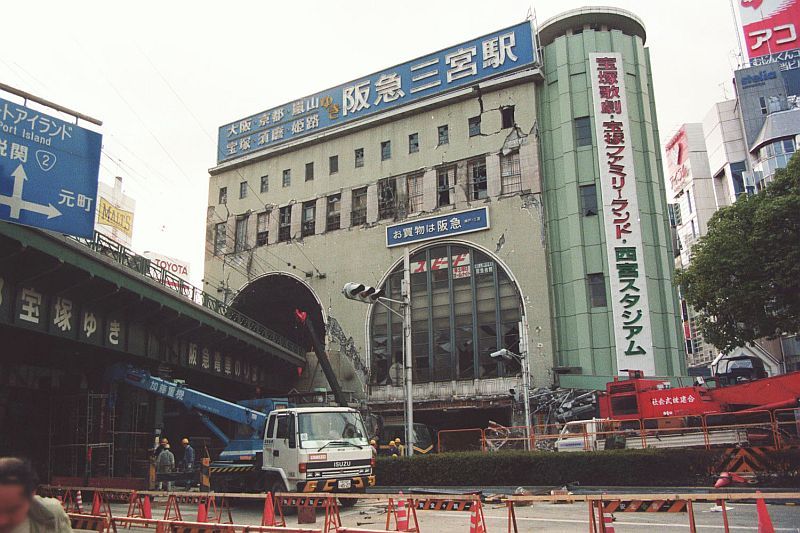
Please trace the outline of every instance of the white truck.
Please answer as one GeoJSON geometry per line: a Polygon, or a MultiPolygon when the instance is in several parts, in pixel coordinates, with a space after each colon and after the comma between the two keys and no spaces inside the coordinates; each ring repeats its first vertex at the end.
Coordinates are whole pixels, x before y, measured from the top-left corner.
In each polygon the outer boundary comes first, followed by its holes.
{"type": "Polygon", "coordinates": [[[597,451],[606,449],[606,442],[610,439],[624,438],[624,445],[616,446],[629,449],[656,448],[684,448],[727,445],[744,445],[748,443],[747,431],[743,429],[710,429],[705,432],[700,428],[688,427],[680,428],[646,429],[643,432],[637,429],[629,430],[620,430],[620,422],[608,419],[592,419],[565,423],[555,443],[555,449],[562,452],[585,451],[597,451]]]}
{"type": "MultiPolygon", "coordinates": [[[[365,492],[367,487],[375,484],[373,469],[375,458],[361,416],[356,409],[342,407],[306,407],[281,409],[270,412],[264,435],[263,460],[262,468],[267,474],[267,485],[274,492],[365,492]]],[[[353,499],[344,499],[343,505],[355,503],[353,499]]]]}

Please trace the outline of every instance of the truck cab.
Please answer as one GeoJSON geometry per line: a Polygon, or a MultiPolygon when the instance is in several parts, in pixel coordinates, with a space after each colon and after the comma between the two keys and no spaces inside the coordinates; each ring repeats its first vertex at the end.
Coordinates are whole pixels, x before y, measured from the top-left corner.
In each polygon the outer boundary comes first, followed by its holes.
{"type": "Polygon", "coordinates": [[[263,468],[267,475],[267,488],[277,492],[365,492],[367,487],[375,485],[373,448],[369,445],[368,435],[359,412],[355,409],[342,407],[307,407],[279,409],[270,413],[265,430],[263,444],[263,468]]]}

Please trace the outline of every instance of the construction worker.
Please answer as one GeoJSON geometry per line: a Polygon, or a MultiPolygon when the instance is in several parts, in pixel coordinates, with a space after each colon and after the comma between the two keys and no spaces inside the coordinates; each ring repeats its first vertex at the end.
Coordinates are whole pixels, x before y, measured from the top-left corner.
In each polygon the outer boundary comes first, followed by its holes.
{"type": "MultiPolygon", "coordinates": [[[[170,445],[167,443],[156,459],[156,465],[157,473],[160,474],[170,473],[174,471],[175,465],[175,460],[174,456],[170,450],[170,445]]],[[[163,490],[171,491],[172,487],[172,481],[160,481],[160,489],[163,490]]]]}
{"type": "Polygon", "coordinates": [[[183,438],[181,443],[184,449],[184,452],[181,464],[183,471],[190,472],[194,470],[195,464],[195,452],[192,446],[191,446],[188,438],[183,438]]]}
{"type": "Polygon", "coordinates": [[[404,456],[404,451],[405,447],[402,443],[401,439],[399,437],[394,440],[396,440],[395,444],[397,448],[399,456],[402,457],[404,456]]]}
{"type": "Polygon", "coordinates": [[[160,441],[160,443],[156,448],[152,449],[153,451],[153,455],[156,459],[164,449],[165,447],[169,445],[168,439],[166,437],[162,437],[160,441]]]}
{"type": "Polygon", "coordinates": [[[0,533],[71,533],[72,529],[69,518],[58,500],[51,498],[44,498],[34,494],[39,481],[30,463],[18,458],[0,458],[0,533]]]}
{"type": "Polygon", "coordinates": [[[396,439],[394,440],[390,440],[389,443],[389,454],[393,457],[397,458],[399,451],[397,444],[396,439]]]}

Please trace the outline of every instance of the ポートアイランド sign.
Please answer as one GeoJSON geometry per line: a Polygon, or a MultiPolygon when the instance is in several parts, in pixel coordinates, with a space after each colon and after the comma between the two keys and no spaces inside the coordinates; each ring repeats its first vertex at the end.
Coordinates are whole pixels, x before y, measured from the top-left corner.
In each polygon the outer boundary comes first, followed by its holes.
{"type": "Polygon", "coordinates": [[[15,103],[0,99],[0,220],[36,227],[87,238],[93,236],[101,146],[100,134],[15,103]]]}

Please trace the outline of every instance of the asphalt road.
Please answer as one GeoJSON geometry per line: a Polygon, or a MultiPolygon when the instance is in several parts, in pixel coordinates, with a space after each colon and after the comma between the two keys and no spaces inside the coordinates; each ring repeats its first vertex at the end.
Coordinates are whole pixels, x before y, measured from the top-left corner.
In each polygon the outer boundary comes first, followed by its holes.
{"type": "MultiPolygon", "coordinates": [[[[588,507],[586,503],[559,504],[538,503],[530,506],[517,507],[516,512],[519,531],[586,532],[588,528],[588,507]]],[[[614,526],[617,532],[660,531],[673,531],[688,530],[688,513],[616,513],[614,526]]],[[[432,511],[417,511],[421,532],[469,532],[470,516],[469,512],[432,511]]],[[[381,529],[386,523],[386,505],[364,501],[351,509],[341,511],[342,524],[356,527],[381,529]]],[[[776,531],[800,533],[800,506],[770,504],[768,509],[776,531]]],[[[758,525],[755,504],[734,503],[729,505],[728,517],[731,531],[758,531],[758,525]]],[[[722,513],[710,511],[713,503],[695,503],[696,524],[699,531],[723,531],[722,513]]],[[[261,521],[262,502],[234,503],[232,510],[234,522],[238,524],[258,525],[261,521]]],[[[484,509],[488,532],[506,531],[508,522],[505,505],[485,504],[484,509]]],[[[181,504],[184,520],[195,520],[197,504],[181,504]]],[[[155,502],[153,509],[154,518],[162,517],[164,510],[164,500],[155,502]]],[[[127,506],[113,505],[114,514],[125,514],[127,506]]],[[[316,526],[307,526],[321,528],[324,522],[324,516],[319,511],[316,526]]],[[[287,518],[287,525],[297,524],[296,517],[291,516],[287,518]]]]}

